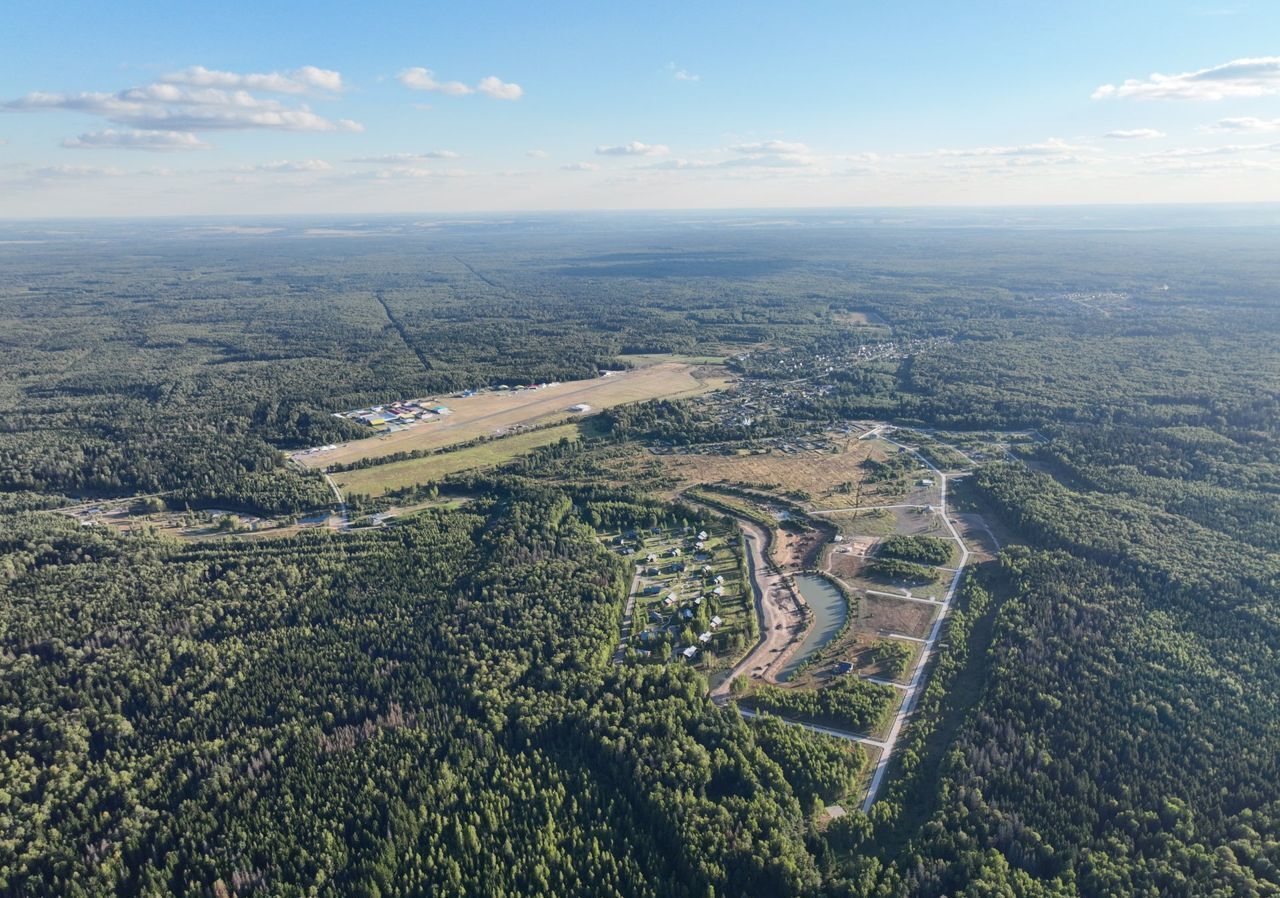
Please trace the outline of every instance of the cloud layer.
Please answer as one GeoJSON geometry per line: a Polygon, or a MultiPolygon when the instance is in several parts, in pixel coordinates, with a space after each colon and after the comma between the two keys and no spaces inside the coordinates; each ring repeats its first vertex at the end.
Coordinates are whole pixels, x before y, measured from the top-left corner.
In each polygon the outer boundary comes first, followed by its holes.
{"type": "Polygon", "coordinates": [[[395,78],[404,86],[414,90],[440,93],[452,96],[463,96],[475,93],[481,93],[494,99],[509,100],[519,100],[523,95],[523,88],[518,84],[503,81],[496,76],[491,75],[483,78],[473,87],[459,81],[439,81],[432,70],[422,67],[413,67],[402,70],[395,78]]]}
{"type": "Polygon", "coordinates": [[[339,72],[308,65],[285,73],[245,74],[213,70],[197,65],[163,76],[161,82],[193,86],[292,94],[316,92],[340,92],[343,88],[342,76],[339,72]]]}
{"type": "Polygon", "coordinates": [[[1108,131],[1103,136],[1110,139],[1132,140],[1139,139],[1152,139],[1166,136],[1163,132],[1150,128],[1138,128],[1136,129],[1123,129],[1108,131]]]}
{"type": "Polygon", "coordinates": [[[105,129],[101,131],[85,133],[62,141],[61,146],[72,149],[121,149],[163,152],[183,151],[210,148],[210,144],[203,142],[193,133],[182,131],[130,130],[105,129]]]}
{"type": "Polygon", "coordinates": [[[345,160],[352,163],[359,163],[389,165],[396,165],[409,164],[429,160],[449,160],[461,158],[458,153],[448,150],[432,150],[419,153],[395,153],[357,157],[345,160]]]}
{"type": "Polygon", "coordinates": [[[1092,94],[1094,99],[1108,98],[1218,100],[1234,97],[1258,97],[1280,93],[1280,56],[1237,59],[1214,67],[1174,75],[1152,74],[1147,80],[1129,79],[1118,85],[1110,84],[1100,85],[1092,94]]]}
{"type": "Polygon", "coordinates": [[[1210,131],[1232,133],[1267,133],[1280,132],[1280,118],[1274,119],[1263,119],[1255,117],[1222,118],[1209,128],[1210,131]]]}
{"type": "MultiPolygon", "coordinates": [[[[363,130],[361,125],[348,119],[331,120],[314,112],[305,104],[256,95],[260,93],[296,94],[314,90],[332,91],[342,88],[340,73],[309,66],[287,73],[243,74],[215,71],[197,65],[148,84],[115,92],[90,92],[68,93],[36,91],[0,104],[0,109],[14,112],[69,111],[99,117],[112,124],[144,132],[166,132],[168,138],[150,138],[154,142],[169,141],[173,148],[182,141],[194,147],[194,132],[226,130],[270,130],[327,132],[363,130]],[[186,137],[173,136],[186,131],[186,137]]],[[[121,136],[122,132],[110,130],[80,137],[84,147],[115,139],[122,146],[131,139],[121,136]]],[[[141,145],[143,138],[132,138],[141,145]]]]}
{"type": "Polygon", "coordinates": [[[669,153],[669,147],[660,144],[652,145],[637,141],[632,141],[621,145],[605,145],[597,146],[595,150],[596,155],[617,156],[644,156],[665,155],[669,153]]]}

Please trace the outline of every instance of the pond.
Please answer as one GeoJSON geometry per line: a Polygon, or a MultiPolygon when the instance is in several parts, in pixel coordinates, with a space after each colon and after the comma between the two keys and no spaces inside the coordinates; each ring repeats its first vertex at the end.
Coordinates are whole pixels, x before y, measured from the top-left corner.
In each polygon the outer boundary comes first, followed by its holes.
{"type": "Polygon", "coordinates": [[[810,574],[800,574],[795,576],[797,591],[813,611],[813,622],[804,639],[787,661],[777,676],[778,681],[786,682],[801,665],[834,638],[844,624],[849,613],[848,604],[841,593],[824,578],[810,574]]]}

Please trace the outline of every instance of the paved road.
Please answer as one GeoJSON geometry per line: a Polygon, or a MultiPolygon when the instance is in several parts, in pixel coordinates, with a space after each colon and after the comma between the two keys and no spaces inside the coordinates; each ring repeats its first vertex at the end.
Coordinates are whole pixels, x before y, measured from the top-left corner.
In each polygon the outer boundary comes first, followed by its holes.
{"type": "MultiPolygon", "coordinates": [[[[878,794],[903,727],[913,711],[926,682],[927,667],[940,636],[945,620],[969,559],[968,550],[947,513],[947,477],[922,454],[911,447],[905,447],[933,472],[940,488],[939,510],[944,523],[961,550],[961,556],[928,637],[923,644],[904,699],[884,741],[884,747],[872,778],[863,807],[864,812],[869,811],[878,794]]],[[[895,445],[902,445],[886,439],[895,445]]]]}

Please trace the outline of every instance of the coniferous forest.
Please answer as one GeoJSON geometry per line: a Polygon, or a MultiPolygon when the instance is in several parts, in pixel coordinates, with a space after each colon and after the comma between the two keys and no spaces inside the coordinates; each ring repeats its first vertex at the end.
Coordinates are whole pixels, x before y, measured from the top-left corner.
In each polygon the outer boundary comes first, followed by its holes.
{"type": "MultiPolygon", "coordinates": [[[[0,246],[0,894],[19,896],[707,896],[1131,898],[1280,895],[1280,274],[1275,226],[1083,226],[1060,220],[963,228],[944,218],[811,215],[786,228],[720,227],[710,220],[651,217],[601,228],[590,216],[452,224],[419,234],[407,223],[372,223],[362,239],[306,236],[288,222],[267,238],[141,225],[6,226],[0,246]],[[1003,539],[996,556],[966,569],[941,645],[877,802],[860,810],[864,751],[769,718],[755,722],[712,700],[704,674],[684,664],[613,663],[632,569],[608,539],[631,530],[710,526],[756,485],[725,486],[699,508],[669,500],[669,484],[644,466],[610,467],[618,457],[808,433],[858,419],[891,422],[920,434],[921,450],[947,465],[945,445],[993,445],[952,501],[990,522],[1003,539]],[[360,426],[332,413],[413,396],[588,377],[629,367],[640,353],[719,357],[735,385],[768,399],[756,414],[681,397],[613,407],[598,416],[593,434],[440,483],[442,501],[383,526],[185,539],[81,524],[57,509],[129,497],[170,509],[289,517],[328,514],[336,499],[321,475],[288,462],[287,451],[361,437],[360,426]]],[[[891,687],[854,682],[824,695],[815,715],[866,725],[882,715],[891,687]]],[[[950,545],[929,537],[894,537],[874,562],[896,577],[950,563],[950,545]]],[[[784,713],[805,697],[764,689],[755,699],[784,713]]],[[[884,463],[861,474],[872,484],[909,476],[884,463]]]]}

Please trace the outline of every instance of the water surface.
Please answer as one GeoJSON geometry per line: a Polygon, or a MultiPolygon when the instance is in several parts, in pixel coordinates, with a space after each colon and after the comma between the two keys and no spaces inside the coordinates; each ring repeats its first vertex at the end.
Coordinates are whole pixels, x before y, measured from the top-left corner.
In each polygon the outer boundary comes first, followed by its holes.
{"type": "Polygon", "coordinates": [[[797,591],[813,611],[813,622],[804,639],[787,661],[776,678],[785,683],[800,665],[827,644],[843,626],[849,612],[848,605],[841,593],[833,585],[823,578],[812,574],[800,574],[795,576],[797,591]]]}

